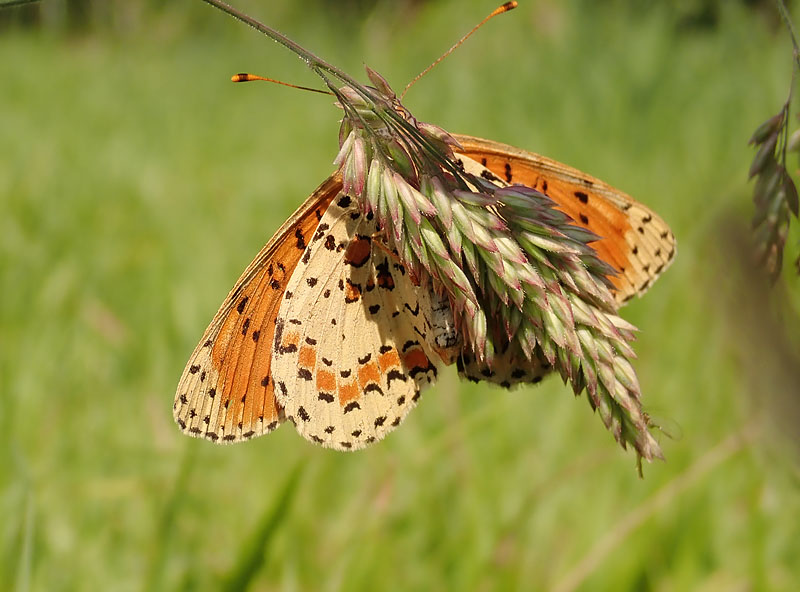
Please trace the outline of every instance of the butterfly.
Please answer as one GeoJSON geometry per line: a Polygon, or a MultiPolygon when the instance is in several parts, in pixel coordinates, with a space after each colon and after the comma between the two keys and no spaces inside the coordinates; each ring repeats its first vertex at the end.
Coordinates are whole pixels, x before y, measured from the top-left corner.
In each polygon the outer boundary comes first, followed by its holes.
{"type": "MultiPolygon", "coordinates": [[[[363,448],[398,427],[443,365],[455,364],[462,378],[506,386],[536,382],[556,370],[578,395],[582,391],[619,443],[636,448],[638,465],[662,454],[649,429],[651,422],[641,406],[638,381],[630,362],[634,327],[615,314],[618,307],[650,286],[675,255],[674,236],[654,212],[604,183],[555,161],[489,140],[453,135],[435,126],[417,121],[378,72],[366,68],[372,86],[365,86],[271,28],[217,0],[205,0],[279,42],[299,56],[323,80],[343,111],[336,170],[292,215],[240,277],[193,352],[179,382],[173,409],[175,420],[185,433],[223,443],[244,440],[272,431],[288,419],[307,440],[342,451],[363,448]]],[[[508,1],[486,18],[512,10],[517,3],[508,1]]],[[[235,81],[258,79],[247,74],[234,76],[235,81]]]]}
{"type": "MultiPolygon", "coordinates": [[[[458,361],[462,375],[508,385],[523,382],[537,382],[552,369],[544,359],[536,358],[525,363],[500,356],[490,376],[463,353],[448,300],[440,292],[405,266],[371,213],[365,213],[345,190],[338,172],[324,181],[279,229],[236,282],[191,355],[179,383],[173,408],[176,422],[185,433],[220,443],[243,441],[272,431],[288,419],[307,440],[338,450],[356,450],[380,439],[400,424],[418,400],[423,389],[435,381],[440,367],[458,361]]],[[[675,238],[666,223],[649,208],[603,182],[557,161],[493,141],[456,134],[455,156],[461,167],[466,164],[481,176],[505,184],[521,184],[546,194],[577,224],[600,237],[591,246],[617,273],[609,277],[618,306],[647,290],[675,256],[675,238]]]]}

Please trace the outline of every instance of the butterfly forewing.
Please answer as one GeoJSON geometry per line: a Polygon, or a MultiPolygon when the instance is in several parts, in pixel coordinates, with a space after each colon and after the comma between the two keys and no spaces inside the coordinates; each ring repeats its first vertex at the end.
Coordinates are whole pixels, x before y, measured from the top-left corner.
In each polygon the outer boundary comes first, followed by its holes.
{"type": "Polygon", "coordinates": [[[416,402],[421,388],[433,382],[437,374],[428,340],[432,340],[430,291],[417,285],[383,242],[371,216],[361,214],[354,200],[342,194],[327,210],[287,287],[281,307],[275,337],[273,374],[278,399],[300,434],[312,441],[334,449],[349,450],[358,449],[382,437],[397,426],[416,402]]]}
{"type": "Polygon", "coordinates": [[[613,266],[620,274],[610,278],[616,289],[615,296],[618,302],[622,303],[646,291],[671,262],[675,253],[675,238],[666,223],[650,209],[609,185],[578,170],[542,156],[489,140],[461,135],[454,135],[463,148],[457,152],[480,163],[505,182],[525,185],[540,191],[552,199],[577,224],[592,231],[602,238],[591,245],[602,259],[613,266]]]}
{"type": "Polygon", "coordinates": [[[232,442],[269,432],[283,421],[283,412],[274,395],[274,386],[271,379],[272,349],[275,322],[286,286],[306,247],[306,242],[314,233],[329,204],[341,189],[341,180],[332,176],[316,190],[278,231],[243,273],[208,327],[202,339],[190,358],[179,383],[173,408],[175,420],[185,433],[215,441],[232,442]]]}

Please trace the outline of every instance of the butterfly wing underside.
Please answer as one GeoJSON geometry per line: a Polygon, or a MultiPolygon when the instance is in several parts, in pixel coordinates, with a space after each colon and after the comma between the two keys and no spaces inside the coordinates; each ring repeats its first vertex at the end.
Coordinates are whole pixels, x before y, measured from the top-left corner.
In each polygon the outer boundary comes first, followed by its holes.
{"type": "Polygon", "coordinates": [[[576,224],[592,231],[602,238],[591,244],[600,257],[618,271],[618,275],[610,278],[615,287],[615,296],[619,304],[645,292],[673,260],[675,253],[675,238],[666,223],[651,210],[624,193],[593,177],[551,159],[504,144],[475,137],[453,134],[463,148],[458,153],[477,161],[506,183],[525,185],[542,192],[558,204],[559,208],[572,218],[576,224]]]}
{"type": "Polygon", "coordinates": [[[173,409],[175,420],[186,434],[221,442],[233,442],[264,434],[276,428],[284,419],[284,414],[274,395],[274,385],[271,378],[272,357],[271,353],[276,320],[286,287],[310,239],[331,202],[341,189],[341,180],[335,175],[325,181],[294,213],[259,253],[238,280],[209,325],[202,339],[192,354],[179,382],[173,409]]]}
{"type": "Polygon", "coordinates": [[[363,215],[350,197],[341,195],[327,210],[286,289],[276,328],[273,372],[278,400],[300,434],[312,441],[338,450],[354,450],[380,439],[400,423],[419,398],[421,389],[434,381],[437,374],[433,349],[427,344],[432,337],[430,291],[417,286],[406,270],[382,242],[371,215],[363,215]]]}

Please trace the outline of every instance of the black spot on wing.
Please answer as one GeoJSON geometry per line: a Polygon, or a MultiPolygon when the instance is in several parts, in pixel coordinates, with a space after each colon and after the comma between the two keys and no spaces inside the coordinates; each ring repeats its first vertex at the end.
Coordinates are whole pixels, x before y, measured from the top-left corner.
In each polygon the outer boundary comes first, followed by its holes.
{"type": "Polygon", "coordinates": [[[402,382],[407,382],[407,378],[405,374],[400,371],[396,369],[393,369],[388,372],[387,377],[387,384],[390,388],[393,380],[398,380],[402,382]]]}
{"type": "Polygon", "coordinates": [[[405,304],[404,302],[404,308],[408,310],[414,317],[418,316],[420,311],[420,306],[418,301],[416,304],[416,306],[413,310],[408,303],[407,301],[405,304]]]}
{"type": "Polygon", "coordinates": [[[325,232],[331,227],[327,223],[323,223],[318,226],[316,231],[312,239],[312,242],[315,242],[321,239],[325,234],[325,232]]]}
{"type": "Polygon", "coordinates": [[[487,180],[494,182],[499,181],[499,178],[492,173],[492,172],[487,169],[485,169],[481,171],[481,177],[482,177],[487,180]]]}
{"type": "Polygon", "coordinates": [[[377,393],[382,396],[385,395],[380,387],[380,386],[374,383],[368,383],[364,388],[364,393],[376,392],[377,393]]]}
{"type": "Polygon", "coordinates": [[[296,247],[301,250],[305,249],[307,245],[306,244],[305,239],[299,227],[295,231],[296,243],[296,247]]]}

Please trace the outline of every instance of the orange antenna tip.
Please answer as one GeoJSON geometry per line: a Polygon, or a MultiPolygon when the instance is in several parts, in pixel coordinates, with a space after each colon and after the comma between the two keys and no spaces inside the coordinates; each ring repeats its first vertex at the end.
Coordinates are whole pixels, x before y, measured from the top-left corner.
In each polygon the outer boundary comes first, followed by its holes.
{"type": "Polygon", "coordinates": [[[331,92],[313,88],[296,85],[270,78],[247,73],[237,73],[230,78],[232,82],[266,81],[293,88],[322,94],[330,95],[334,94],[331,92]]]}
{"type": "Polygon", "coordinates": [[[492,16],[495,16],[511,10],[518,6],[518,2],[514,1],[510,1],[497,8],[492,14],[492,16]]]}
{"type": "Polygon", "coordinates": [[[232,76],[231,79],[232,82],[246,82],[256,80],[264,80],[263,78],[251,74],[245,73],[239,73],[232,76]]]}

